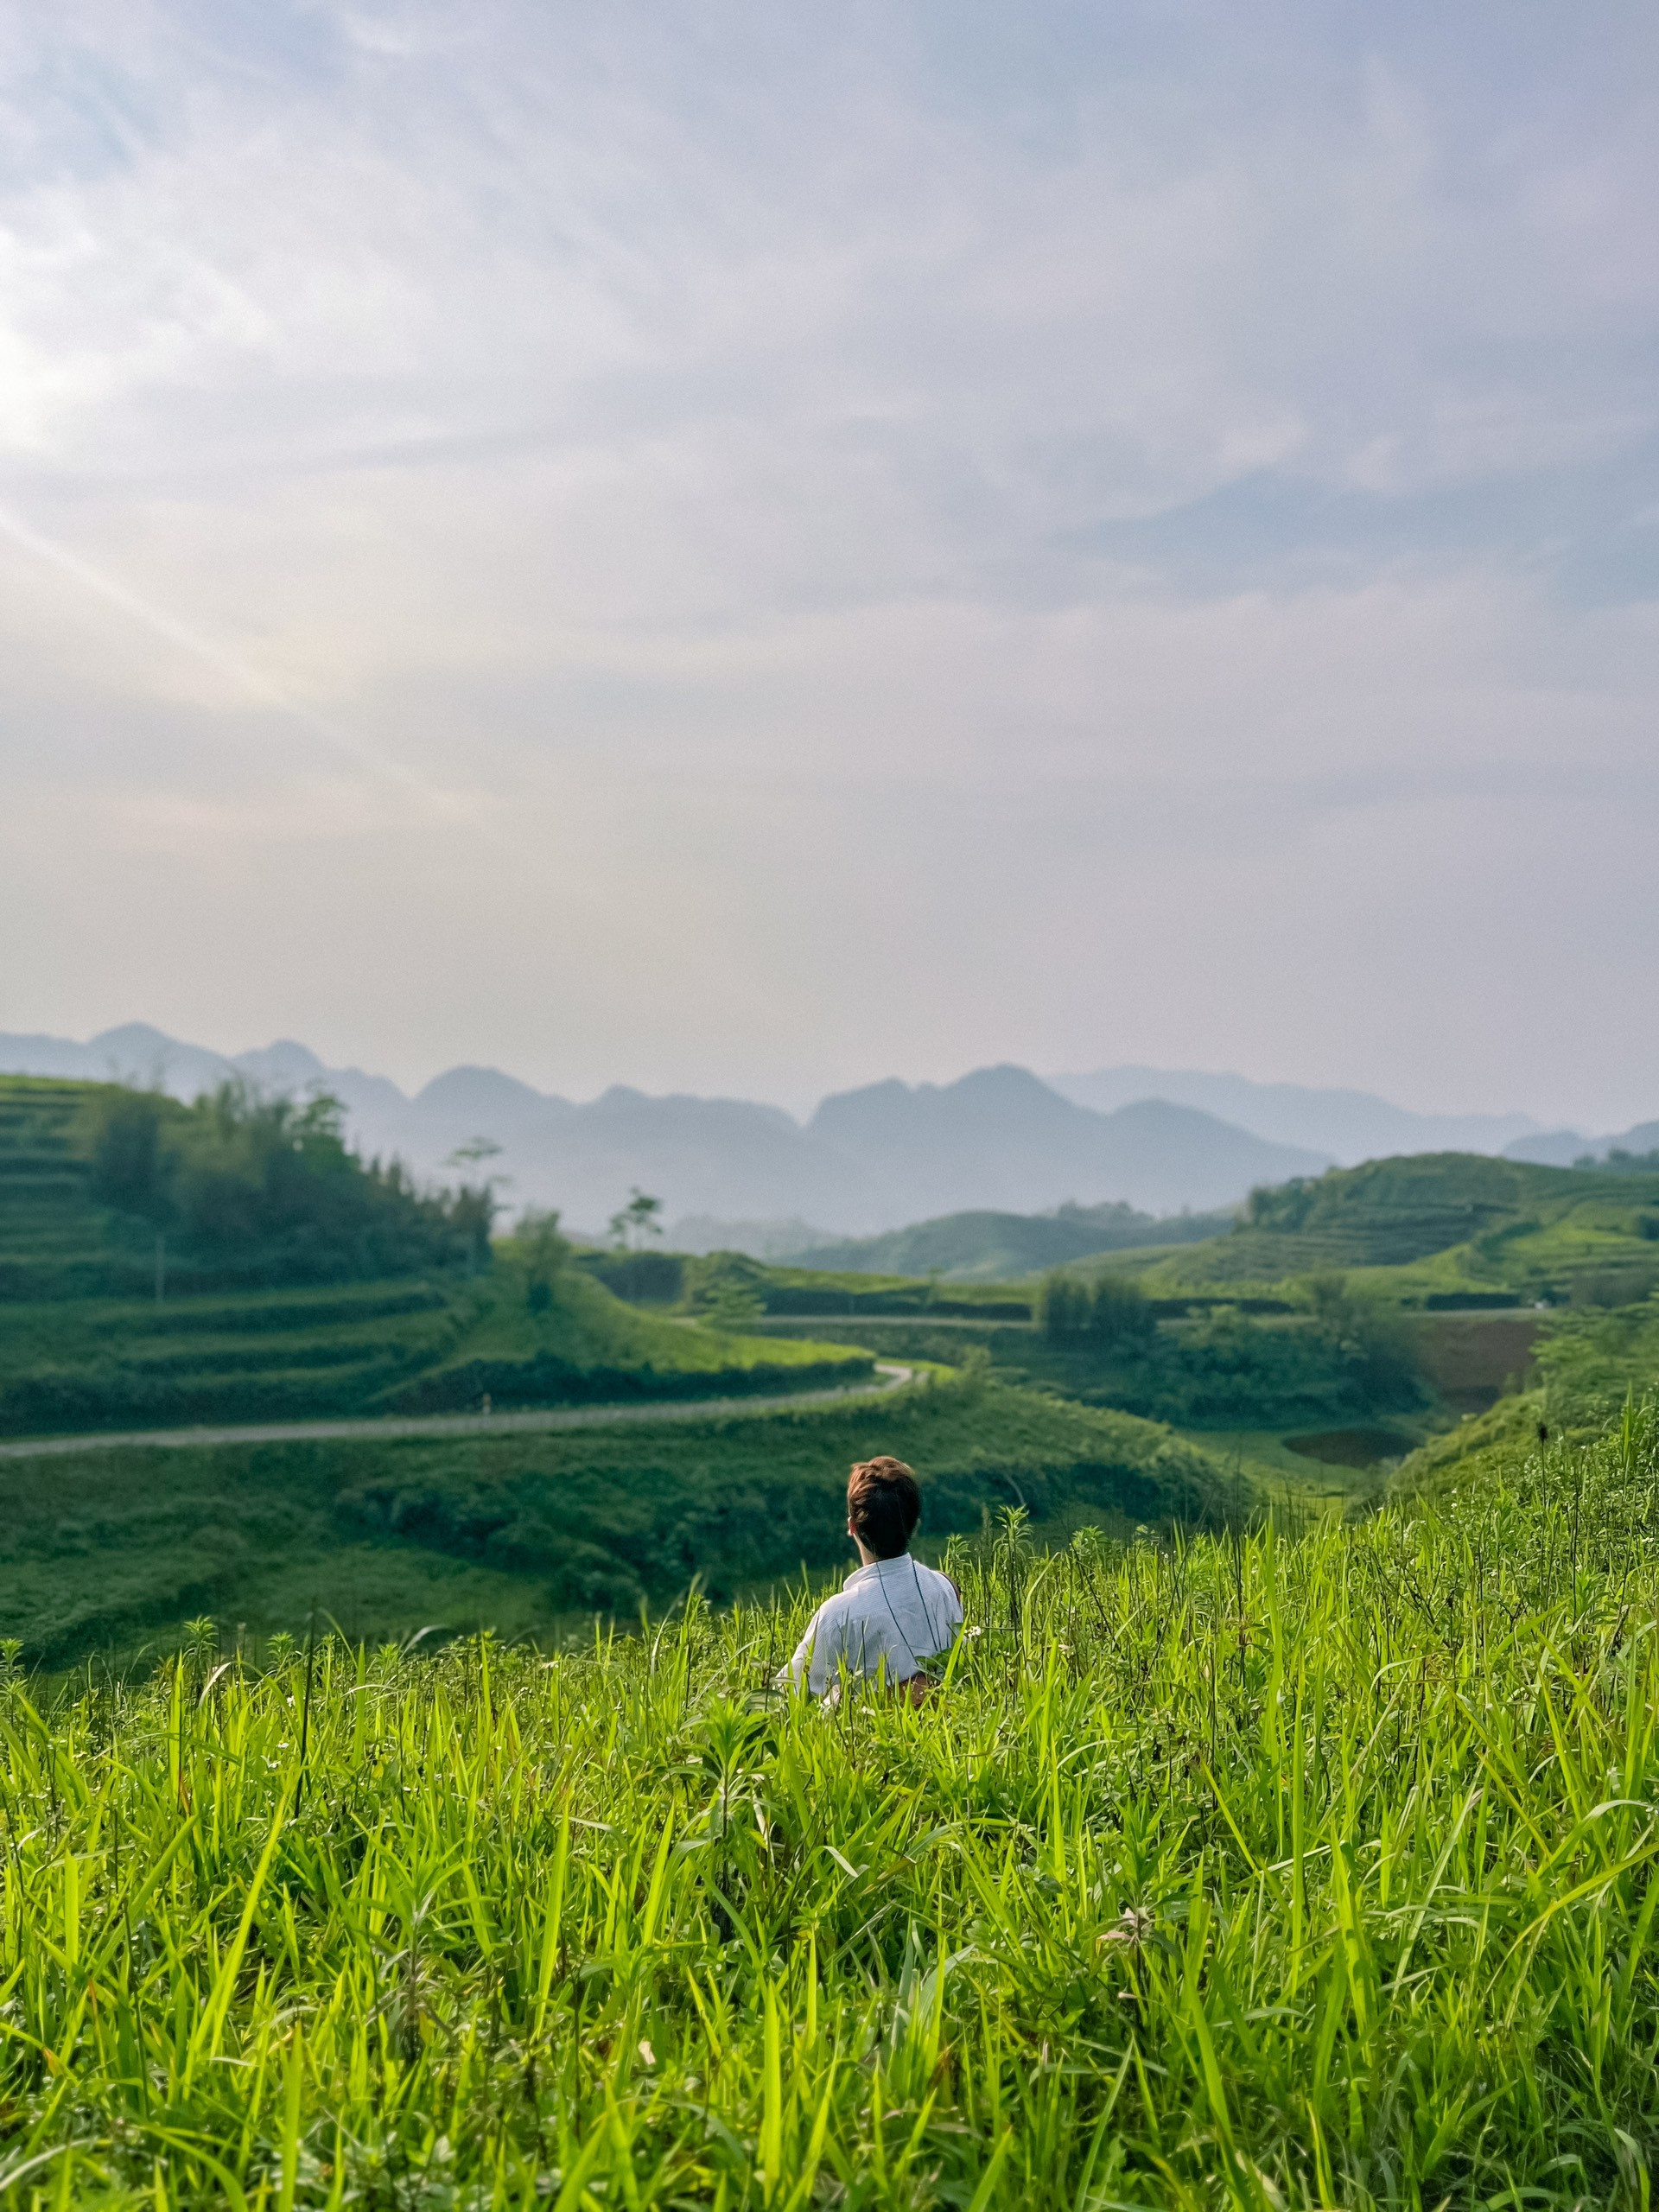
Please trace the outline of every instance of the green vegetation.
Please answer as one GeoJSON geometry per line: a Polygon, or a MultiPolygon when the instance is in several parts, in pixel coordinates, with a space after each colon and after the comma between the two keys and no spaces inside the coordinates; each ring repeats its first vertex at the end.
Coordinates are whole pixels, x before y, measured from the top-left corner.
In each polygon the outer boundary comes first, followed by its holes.
{"type": "Polygon", "coordinates": [[[421,1195],[397,1164],[363,1163],[344,1146],[334,1102],[264,1101],[229,1086],[189,1108],[160,1094],[103,1085],[0,1077],[0,1300],[31,1301],[355,1281],[391,1275],[474,1270],[488,1264],[491,1202],[486,1190],[421,1195]]]}
{"type": "Polygon", "coordinates": [[[807,1412],[550,1432],[88,1452],[39,1462],[0,1463],[1,1633],[22,1639],[32,1661],[59,1667],[94,1650],[124,1652],[143,1637],[175,1638],[185,1619],[207,1611],[259,1635],[332,1615],[353,1636],[403,1637],[429,1624],[553,1635],[572,1613],[668,1605],[696,1579],[716,1599],[804,1568],[817,1573],[845,1562],[844,1482],[852,1460],[886,1450],[905,1456],[926,1478],[932,1535],[976,1528],[987,1509],[1022,1504],[1058,1535],[1084,1519],[1116,1528],[1217,1522],[1227,1503],[1213,1462],[1151,1425],[968,1377],[807,1412]]]}
{"type": "MultiPolygon", "coordinates": [[[[1263,1318],[1226,1300],[1198,1302],[1191,1318],[1160,1319],[1160,1304],[1145,1297],[1134,1281],[1107,1272],[1090,1279],[1058,1272],[1038,1287],[1038,1326],[911,1319],[802,1322],[817,1335],[868,1342],[892,1357],[954,1361],[976,1345],[1004,1378],[1093,1405],[1116,1408],[1182,1428],[1224,1432],[1294,1429],[1420,1414],[1433,1406],[1437,1393],[1409,1325],[1373,1300],[1352,1296],[1341,1277],[1319,1277],[1295,1287],[1299,1304],[1263,1318]]],[[[1396,1456],[1412,1440],[1404,1435],[1393,1442],[1396,1456]]]]}
{"type": "Polygon", "coordinates": [[[649,1304],[676,1305],[690,1313],[703,1312],[734,1296],[757,1315],[870,1315],[879,1317],[918,1314],[1027,1319],[1031,1311],[1031,1294],[1019,1284],[957,1284],[946,1294],[934,1280],[853,1273],[834,1273],[764,1262],[739,1253],[721,1252],[696,1256],[648,1250],[616,1253],[582,1252],[577,1266],[620,1297],[649,1304]]]}
{"type": "Polygon", "coordinates": [[[1557,1169],[1462,1154],[1381,1160],[1256,1192],[1233,1234],[1174,1254],[1137,1253],[1132,1263],[1148,1293],[1172,1296],[1182,1288],[1264,1286],[1333,1268],[1363,1274],[1377,1294],[1403,1306],[1444,1310],[1535,1303],[1623,1304],[1659,1286],[1659,1175],[1621,1168],[1557,1169]]]}
{"type": "Polygon", "coordinates": [[[188,1109],[162,1096],[108,1086],[0,1080],[0,1300],[8,1300],[0,1344],[0,1434],[464,1409],[488,1395],[500,1406],[784,1390],[856,1379],[873,1362],[859,1350],[745,1339],[727,1311],[709,1327],[686,1326],[623,1304],[570,1262],[554,1217],[528,1219],[515,1239],[491,1247],[487,1192],[416,1194],[397,1166],[365,1166],[343,1146],[332,1103],[264,1103],[228,1089],[188,1109]]]}
{"type": "Polygon", "coordinates": [[[1103,1272],[1091,1282],[1058,1271],[1044,1279],[1033,1312],[1035,1323],[1051,1344],[1086,1345],[1103,1350],[1146,1346],[1154,1337],[1156,1324],[1154,1308],[1138,1283],[1103,1272]]]}
{"type": "Polygon", "coordinates": [[[1542,1462],[1573,1450],[1600,1431],[1626,1401],[1645,1398],[1659,1378],[1659,1295],[1622,1311],[1571,1313],[1554,1318],[1533,1348],[1531,1387],[1503,1396],[1487,1412],[1431,1440],[1402,1464],[1391,1486],[1399,1497],[1449,1494],[1459,1490],[1499,1491],[1534,1480],[1542,1462]]]}
{"type": "Polygon", "coordinates": [[[87,1300],[8,1308],[0,1345],[0,1433],[21,1435],[120,1428],[467,1410],[488,1394],[499,1407],[792,1390],[854,1381],[871,1371],[871,1355],[854,1348],[739,1337],[683,1325],[626,1306],[574,1270],[549,1280],[527,1272],[509,1245],[489,1277],[473,1281],[396,1281],[320,1292],[193,1299],[168,1304],[87,1300]]]}
{"type": "Polygon", "coordinates": [[[23,1430],[175,1420],[264,1419],[467,1404],[487,1391],[505,1403],[767,1386],[855,1373],[857,1358],[733,1342],[634,1313],[569,1270],[555,1219],[527,1221],[493,1280],[488,1192],[419,1195],[396,1163],[365,1165],[344,1146],[334,1102],[264,1101],[228,1087],[193,1106],[127,1088],[9,1078],[0,1082],[0,1293],[16,1300],[0,1351],[0,1427],[23,1430]]]}
{"type": "Polygon", "coordinates": [[[804,1389],[855,1381],[872,1371],[873,1357],[863,1349],[743,1336],[744,1313],[713,1313],[708,1327],[647,1312],[620,1301],[583,1271],[565,1263],[548,1240],[555,1232],[538,1224],[526,1239],[500,1244],[492,1280],[468,1295],[468,1323],[444,1357],[386,1401],[386,1410],[423,1412],[464,1409],[488,1395],[497,1405],[567,1403],[804,1389]]]}
{"type": "Polygon", "coordinates": [[[1427,1395],[1408,1358],[1383,1322],[1362,1313],[1351,1327],[1343,1317],[1320,1317],[1290,1324],[1258,1320],[1225,1306],[1189,1323],[1169,1325],[1150,1334],[1113,1341],[1028,1344],[1020,1364],[1028,1376],[1050,1382],[1087,1403],[1118,1405],[1151,1418],[1198,1429],[1275,1428],[1415,1412],[1427,1395]]]}
{"type": "Polygon", "coordinates": [[[1262,1478],[1275,1485],[1284,1471],[1276,1440],[1309,1442],[1325,1465],[1351,1470],[1406,1452],[1431,1429],[1484,1408],[1525,1382],[1540,1327],[1561,1311],[1618,1310],[1659,1286],[1659,1179],[1618,1167],[1555,1170],[1466,1154],[1380,1161],[1258,1193],[1232,1232],[1189,1245],[1119,1250],[1069,1262],[1035,1282],[967,1283],[769,1267],[728,1254],[696,1262],[652,1253],[607,1264],[658,1270],[636,1293],[709,1312],[728,1296],[751,1327],[781,1335],[793,1325],[900,1357],[951,1362],[976,1343],[1006,1378],[1203,1432],[1257,1439],[1262,1478]]]}
{"type": "Polygon", "coordinates": [[[1659,1675],[1656,1434],[1644,1415],[1509,1497],[1379,1513],[1362,1526],[1119,1549],[1091,1533],[1040,1562],[1013,1528],[953,1552],[973,1630],[928,1706],[870,1695],[830,1713],[762,1691],[803,1625],[798,1600],[714,1615],[695,1602],[653,1633],[545,1656],[481,1640],[439,1655],[279,1644],[260,1669],[203,1636],[148,1684],[90,1677],[42,1714],[15,1679],[0,1694],[7,1840],[0,1912],[6,2202],[29,2206],[585,2208],[1111,2208],[1646,2207],[1654,2155],[1659,1675]]]}
{"type": "Polygon", "coordinates": [[[951,1282],[1014,1281],[1062,1263],[1120,1249],[1182,1244],[1220,1235],[1232,1225],[1230,1211],[1157,1218],[1120,1202],[1089,1206],[1065,1204],[1051,1213],[1031,1216],[986,1211],[956,1213],[875,1236],[839,1240],[795,1256],[797,1269],[902,1277],[936,1277],[951,1282]]]}

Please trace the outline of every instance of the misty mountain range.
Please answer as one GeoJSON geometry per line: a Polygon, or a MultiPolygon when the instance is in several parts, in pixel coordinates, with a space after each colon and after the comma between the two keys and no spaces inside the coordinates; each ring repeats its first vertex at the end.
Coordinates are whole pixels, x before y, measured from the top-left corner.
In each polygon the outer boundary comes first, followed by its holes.
{"type": "Polygon", "coordinates": [[[1254,1186],[1378,1154],[1456,1148],[1537,1156],[1529,1147],[1571,1145],[1574,1159],[1592,1144],[1574,1133],[1544,1133],[1523,1116],[1437,1117],[1414,1115],[1365,1094],[1252,1084],[1241,1077],[1130,1068],[1044,1080],[1017,1066],[988,1067],[944,1085],[886,1081],[826,1097],[804,1125],[780,1109],[742,1100],[648,1095],[620,1085],[583,1104],[545,1093],[497,1070],[461,1065],[438,1076],[411,1098],[385,1077],[327,1066],[304,1046],[289,1041],[228,1057],[132,1023],[80,1044],[52,1037],[0,1035],[0,1071],[154,1084],[188,1098],[230,1077],[295,1094],[326,1089],[342,1101],[352,1141],[367,1154],[397,1154],[422,1177],[454,1176],[456,1148],[484,1137],[501,1147],[487,1168],[501,1175],[506,1207],[556,1206],[573,1228],[597,1230],[636,1185],[662,1198],[671,1225],[683,1220],[699,1245],[724,1241],[779,1251],[836,1235],[867,1235],[971,1207],[1028,1213],[1118,1200],[1156,1215],[1231,1206],[1254,1186]]]}
{"type": "MultiPolygon", "coordinates": [[[[1537,1133],[1538,1124],[1524,1115],[1435,1116],[1417,1114],[1370,1094],[1348,1090],[1257,1083],[1239,1076],[1128,1065],[1085,1073],[1048,1077],[1050,1086],[1077,1103],[1107,1114],[1135,1100],[1155,1096],[1204,1111],[1271,1141],[1326,1153],[1341,1166],[1369,1159],[1440,1150],[1495,1154],[1537,1133]]],[[[1586,1140],[1574,1139],[1582,1152],[1586,1140]]]]}

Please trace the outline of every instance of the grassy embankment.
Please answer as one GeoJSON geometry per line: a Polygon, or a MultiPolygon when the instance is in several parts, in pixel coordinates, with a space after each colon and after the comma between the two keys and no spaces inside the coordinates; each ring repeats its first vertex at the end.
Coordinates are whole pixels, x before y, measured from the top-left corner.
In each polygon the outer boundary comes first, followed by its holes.
{"type": "Polygon", "coordinates": [[[1534,1463],[1543,1454],[1570,1455],[1612,1420],[1627,1401],[1642,1401],[1659,1384],[1659,1295],[1620,1310],[1569,1313],[1555,1319],[1535,1347],[1529,1387],[1504,1396],[1483,1414],[1430,1440],[1404,1461],[1391,1478],[1390,1491],[1401,1499],[1444,1496],[1459,1490],[1505,1491],[1529,1481],[1534,1463]]]}
{"type": "Polygon", "coordinates": [[[1151,1425],[969,1380],[804,1413],[549,1433],[67,1454],[49,1463],[0,1463],[0,1634],[22,1638],[29,1661],[60,1668],[87,1654],[171,1647],[191,1617],[214,1614],[226,1636],[301,1630],[314,1618],[376,1642],[422,1630],[486,1627],[553,1641],[599,1610],[636,1618],[642,1602],[660,1612],[697,1580],[716,1599],[803,1571],[817,1576],[847,1564],[843,1484],[853,1459],[888,1450],[911,1459],[928,1483],[928,1536],[977,1528],[987,1509],[1024,1504],[1054,1539],[1086,1520],[1115,1529],[1218,1521],[1232,1505],[1212,1462],[1151,1425]]]}
{"type": "Polygon", "coordinates": [[[802,1624],[799,1605],[683,1612],[649,1641],[607,1641],[553,1659],[469,1643],[435,1658],[289,1647],[262,1673],[204,1645],[141,1686],[100,1681],[37,1719],[18,1683],[0,1693],[9,1841],[0,1879],[7,2204],[601,2208],[1109,2208],[1647,2207],[1655,2146],[1659,1665],[1655,1430],[1645,1417],[1564,1463],[1546,1457],[1503,1503],[1459,1499],[1312,1531],[1119,1550],[1092,1538],[1040,1563],[1013,1540],[956,1554],[972,1625],[943,1695],[921,1711],[876,1696],[831,1714],[760,1695],[802,1624]]]}

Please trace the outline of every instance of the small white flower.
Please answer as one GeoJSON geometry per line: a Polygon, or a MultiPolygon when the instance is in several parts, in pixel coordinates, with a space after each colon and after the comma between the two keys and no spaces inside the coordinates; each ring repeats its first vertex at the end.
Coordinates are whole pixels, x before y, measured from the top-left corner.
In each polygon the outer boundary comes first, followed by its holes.
{"type": "Polygon", "coordinates": [[[645,2066],[653,2067],[656,2063],[654,2052],[651,2042],[643,2038],[638,2045],[639,2054],[645,2066]]]}
{"type": "Polygon", "coordinates": [[[1154,1916],[1150,1910],[1141,1908],[1127,1907],[1122,1911],[1118,1926],[1102,1934],[1097,1940],[1098,1948],[1109,1944],[1121,1944],[1137,1950],[1153,1930],[1154,1916]]]}

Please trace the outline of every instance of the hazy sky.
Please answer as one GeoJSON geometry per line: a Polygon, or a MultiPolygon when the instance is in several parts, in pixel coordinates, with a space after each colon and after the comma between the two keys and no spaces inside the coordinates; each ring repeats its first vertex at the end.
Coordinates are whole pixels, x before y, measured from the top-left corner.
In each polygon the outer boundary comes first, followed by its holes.
{"type": "Polygon", "coordinates": [[[612,1080],[804,1100],[878,1075],[944,1077],[997,1058],[1071,1069],[1129,1058],[1368,1086],[1421,1106],[1513,1107],[1611,1128],[1659,1109],[1659,10],[1502,0],[1502,4],[782,4],[58,1],[0,12],[0,1027],[79,1034],[133,1017],[229,1050],[287,1034],[409,1082],[473,1058],[580,1096],[612,1080]]]}

